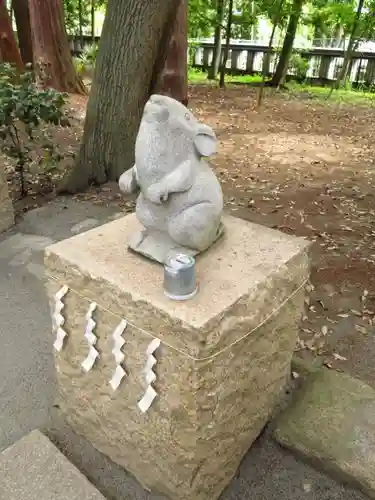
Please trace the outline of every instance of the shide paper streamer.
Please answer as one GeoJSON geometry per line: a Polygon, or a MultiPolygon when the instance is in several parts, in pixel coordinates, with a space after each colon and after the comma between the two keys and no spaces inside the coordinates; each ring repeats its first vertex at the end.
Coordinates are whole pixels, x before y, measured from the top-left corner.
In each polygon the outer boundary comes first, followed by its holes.
{"type": "Polygon", "coordinates": [[[54,347],[58,352],[63,348],[64,340],[67,335],[63,328],[63,326],[65,319],[61,313],[63,308],[64,308],[64,304],[62,300],[68,291],[68,286],[64,285],[55,295],[55,307],[53,315],[53,327],[56,332],[56,338],[54,343],[54,347]]]}
{"type": "Polygon", "coordinates": [[[122,352],[121,349],[125,343],[125,341],[122,336],[123,333],[127,326],[126,320],[122,320],[113,333],[112,338],[113,336],[114,346],[112,352],[114,356],[117,365],[115,371],[111,380],[110,379],[110,384],[114,392],[117,390],[122,380],[127,374],[122,366],[125,356],[122,352]]]}
{"type": "Polygon", "coordinates": [[[86,327],[85,333],[84,335],[88,343],[89,347],[89,352],[87,356],[81,365],[85,372],[87,372],[91,370],[94,364],[96,359],[99,355],[98,351],[94,347],[96,343],[97,338],[93,331],[96,326],[96,322],[93,320],[92,315],[98,305],[94,302],[90,304],[86,317],[87,322],[86,327]]]}
{"type": "Polygon", "coordinates": [[[152,387],[152,383],[156,381],[156,375],[153,370],[153,367],[156,365],[157,361],[153,354],[160,345],[161,341],[157,338],[154,338],[150,343],[146,351],[147,358],[146,365],[144,370],[146,382],[147,382],[148,386],[144,395],[142,399],[138,402],[138,406],[144,414],[150,407],[157,394],[156,390],[152,387]]]}

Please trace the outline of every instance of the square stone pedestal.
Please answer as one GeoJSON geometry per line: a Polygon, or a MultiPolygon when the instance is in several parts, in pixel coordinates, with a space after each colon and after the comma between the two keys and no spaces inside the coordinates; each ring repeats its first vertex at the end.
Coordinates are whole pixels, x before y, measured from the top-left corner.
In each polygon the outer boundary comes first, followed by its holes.
{"type": "Polygon", "coordinates": [[[309,271],[306,241],[232,217],[225,217],[226,234],[214,247],[197,258],[198,294],[188,302],[173,302],[163,295],[163,267],[127,250],[127,240],[139,226],[134,214],[125,217],[51,246],[46,250],[45,263],[49,277],[48,286],[51,298],[64,285],[70,288],[63,299],[66,335],[62,350],[56,353],[56,365],[59,388],[58,402],[66,419],[75,431],[86,437],[94,446],[133,474],[145,488],[158,491],[176,500],[215,500],[234,475],[242,458],[269,419],[288,378],[305,296],[304,287],[309,271]],[[148,411],[142,413],[138,406],[147,388],[144,371],[148,356],[145,351],[155,336],[162,342],[155,352],[156,364],[153,369],[157,379],[152,383],[157,395],[148,411]],[[116,368],[112,334],[123,318],[129,322],[123,333],[123,367],[127,374],[115,392],[109,382],[116,368]],[[91,371],[85,372],[81,365],[90,350],[85,335],[86,315],[92,301],[98,304],[94,312],[97,357],[91,371]]]}
{"type": "Polygon", "coordinates": [[[8,187],[5,177],[4,169],[0,166],[0,233],[10,228],[14,223],[14,214],[12,202],[9,196],[8,187]]]}

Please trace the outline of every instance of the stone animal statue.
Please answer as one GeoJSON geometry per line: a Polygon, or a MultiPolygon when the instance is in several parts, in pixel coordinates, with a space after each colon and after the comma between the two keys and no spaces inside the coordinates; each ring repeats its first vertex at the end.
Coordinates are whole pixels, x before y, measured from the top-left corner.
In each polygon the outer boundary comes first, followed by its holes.
{"type": "Polygon", "coordinates": [[[179,102],[169,97],[161,95],[153,95],[146,104],[136,142],[134,167],[122,174],[119,180],[120,190],[125,193],[140,191],[136,206],[136,216],[145,228],[129,242],[129,248],[163,264],[172,250],[183,251],[190,255],[195,255],[207,249],[222,235],[224,229],[221,220],[223,208],[223,196],[221,187],[215,175],[203,158],[209,157],[217,152],[217,141],[214,131],[208,126],[200,123],[186,107],[179,102]]]}

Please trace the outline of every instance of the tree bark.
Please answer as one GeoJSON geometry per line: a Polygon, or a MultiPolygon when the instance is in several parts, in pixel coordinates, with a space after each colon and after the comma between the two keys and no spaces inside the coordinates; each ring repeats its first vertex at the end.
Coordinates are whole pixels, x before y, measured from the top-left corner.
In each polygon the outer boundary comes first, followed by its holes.
{"type": "Polygon", "coordinates": [[[187,69],[188,31],[188,0],[181,0],[181,2],[174,25],[173,33],[169,45],[167,57],[162,75],[161,74],[160,88],[159,93],[172,97],[187,106],[188,102],[188,73],[187,69]]]}
{"type": "Polygon", "coordinates": [[[181,0],[150,0],[146,1],[132,0],[109,0],[98,52],[87,110],[82,143],[76,164],[70,174],[63,182],[59,192],[73,193],[85,189],[92,184],[102,184],[109,180],[117,181],[120,175],[134,165],[134,146],[144,106],[154,89],[163,69],[175,19],[181,0]]]}
{"type": "Polygon", "coordinates": [[[226,29],[226,42],[220,73],[220,79],[219,84],[220,88],[225,88],[225,77],[226,67],[229,55],[229,51],[231,34],[232,27],[233,13],[233,6],[234,2],[233,0],[229,0],[228,13],[228,17],[226,29]]]}
{"type": "Polygon", "coordinates": [[[2,62],[6,62],[11,64],[15,66],[19,72],[24,69],[24,65],[14,36],[11,20],[8,12],[5,0],[0,0],[0,58],[2,62]]]}
{"type": "Polygon", "coordinates": [[[287,71],[290,58],[292,54],[293,47],[296,34],[302,10],[304,0],[293,0],[292,10],[290,15],[286,33],[284,40],[283,45],[278,63],[274,74],[271,80],[271,86],[278,86],[283,84],[287,71]]]}
{"type": "Polygon", "coordinates": [[[224,19],[225,4],[225,0],[217,0],[217,13],[215,31],[214,36],[214,40],[213,57],[211,65],[208,69],[208,80],[215,80],[219,71],[222,53],[222,30],[224,19]]]}
{"type": "Polygon", "coordinates": [[[72,59],[67,35],[64,23],[64,13],[62,0],[29,0],[30,17],[33,46],[33,60],[38,82],[43,88],[47,88],[51,87],[63,92],[86,94],[85,86],[75,70],[72,59]]]}
{"type": "Polygon", "coordinates": [[[17,28],[17,33],[20,51],[24,64],[32,64],[33,60],[32,42],[30,20],[28,0],[13,0],[12,4],[17,28]]]}

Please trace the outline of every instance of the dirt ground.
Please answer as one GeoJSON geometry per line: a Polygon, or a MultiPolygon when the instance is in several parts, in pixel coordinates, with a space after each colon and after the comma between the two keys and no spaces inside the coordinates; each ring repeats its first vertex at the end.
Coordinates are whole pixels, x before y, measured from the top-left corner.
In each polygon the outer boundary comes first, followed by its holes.
{"type": "MultiPolygon", "coordinates": [[[[227,209],[235,215],[288,233],[309,238],[313,243],[311,248],[312,264],[310,295],[302,325],[298,353],[305,358],[315,357],[329,367],[350,372],[375,386],[375,371],[373,367],[375,356],[374,328],[375,308],[375,199],[374,195],[375,145],[375,108],[322,102],[305,95],[298,98],[287,94],[268,93],[260,110],[255,107],[255,91],[242,86],[221,91],[213,87],[195,86],[191,88],[190,106],[199,117],[214,128],[220,140],[220,150],[213,164],[223,186],[227,209]]],[[[45,131],[61,156],[57,171],[51,175],[53,185],[72,163],[79,145],[86,99],[74,96],[70,103],[70,110],[74,117],[70,128],[45,131]]],[[[40,148],[35,154],[31,173],[28,178],[31,195],[27,199],[15,202],[19,214],[54,197],[50,182],[46,180],[39,163],[42,152],[40,148]]],[[[114,185],[106,185],[78,195],[79,199],[91,199],[94,203],[117,204],[125,211],[133,211],[134,200],[124,199],[114,185]]],[[[18,184],[11,161],[5,159],[12,194],[17,198],[18,184]]]]}

